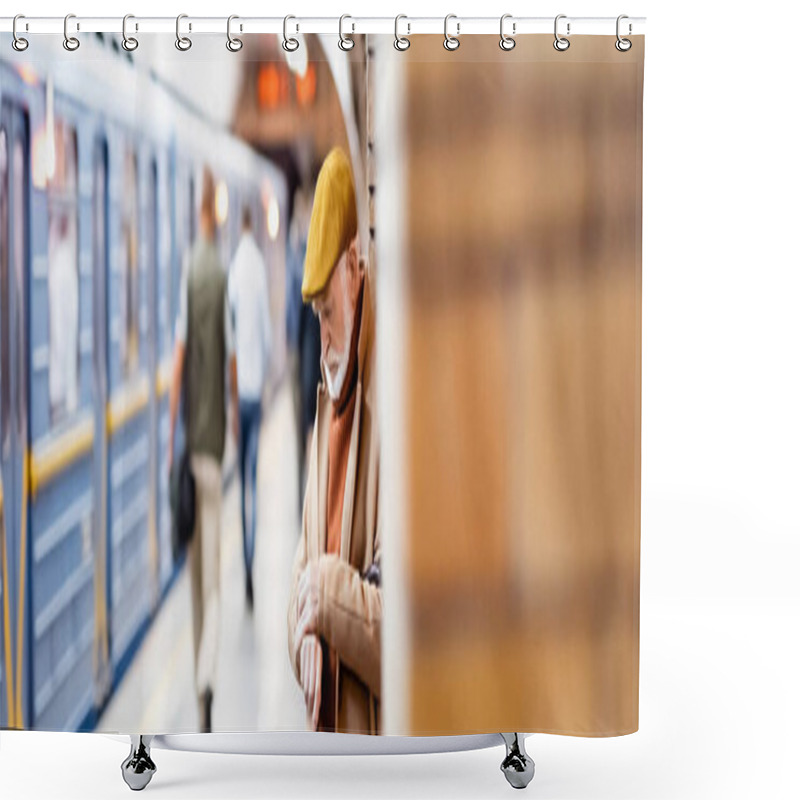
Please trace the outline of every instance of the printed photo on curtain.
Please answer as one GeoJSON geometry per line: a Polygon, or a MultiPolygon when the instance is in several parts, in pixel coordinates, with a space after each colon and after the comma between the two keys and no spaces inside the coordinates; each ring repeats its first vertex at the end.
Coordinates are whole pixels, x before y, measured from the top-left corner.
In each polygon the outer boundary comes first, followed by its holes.
{"type": "Polygon", "coordinates": [[[330,34],[243,34],[241,47],[219,35],[140,34],[135,41],[110,33],[34,36],[23,50],[5,33],[0,42],[0,729],[156,734],[301,730],[419,736],[518,731],[609,737],[638,730],[641,358],[642,113],[644,36],[624,50],[613,35],[572,35],[566,47],[551,35],[455,37],[450,37],[358,34],[346,41],[330,34]]]}

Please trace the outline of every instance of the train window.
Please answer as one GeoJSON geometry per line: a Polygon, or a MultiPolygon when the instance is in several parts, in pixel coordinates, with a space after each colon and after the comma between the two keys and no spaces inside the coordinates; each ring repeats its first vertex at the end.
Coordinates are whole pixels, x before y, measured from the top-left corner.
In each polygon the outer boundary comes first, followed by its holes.
{"type": "Polygon", "coordinates": [[[107,156],[104,144],[97,143],[95,147],[93,186],[93,215],[94,219],[93,226],[93,254],[94,270],[96,275],[105,274],[107,265],[106,193],[107,169],[107,156]]]}
{"type": "Polygon", "coordinates": [[[170,336],[174,337],[174,326],[178,316],[180,288],[183,273],[189,259],[189,254],[193,240],[192,218],[194,197],[193,177],[181,167],[176,169],[176,189],[175,194],[177,221],[176,239],[177,271],[173,276],[173,291],[171,311],[170,336]]]}
{"type": "Polygon", "coordinates": [[[125,159],[121,203],[121,240],[123,248],[123,260],[121,274],[121,359],[124,373],[129,376],[137,370],[139,361],[139,327],[138,323],[139,295],[138,251],[138,167],[135,152],[129,150],[126,154],[125,159]]]}
{"type": "Polygon", "coordinates": [[[49,227],[48,251],[49,257],[49,275],[48,279],[50,335],[49,344],[49,385],[51,420],[56,423],[77,409],[79,398],[79,304],[77,140],[75,130],[62,121],[56,121],[54,128],[55,159],[53,177],[48,183],[49,227]]]}
{"type": "Polygon", "coordinates": [[[9,425],[8,425],[10,398],[9,393],[10,389],[9,382],[10,370],[8,332],[7,328],[8,290],[9,254],[8,152],[8,142],[6,130],[3,126],[0,130],[0,326],[0,362],[0,432],[4,451],[8,440],[9,425]]]}
{"type": "Polygon", "coordinates": [[[105,316],[106,302],[105,297],[108,262],[108,226],[107,203],[108,157],[105,140],[99,139],[95,141],[93,169],[93,200],[92,204],[93,226],[92,248],[93,256],[93,304],[95,311],[93,318],[93,366],[95,382],[95,397],[105,397],[105,371],[106,355],[105,332],[106,323],[105,316]]]}

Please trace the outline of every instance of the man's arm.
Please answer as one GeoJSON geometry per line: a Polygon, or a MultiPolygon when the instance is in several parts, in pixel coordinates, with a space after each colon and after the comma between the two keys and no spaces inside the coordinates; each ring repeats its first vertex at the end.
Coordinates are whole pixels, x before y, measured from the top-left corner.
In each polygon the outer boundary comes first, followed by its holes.
{"type": "Polygon", "coordinates": [[[175,345],[173,359],[172,376],[169,394],[169,401],[170,421],[168,455],[168,470],[171,470],[174,456],[174,437],[177,419],[179,405],[183,374],[185,355],[185,346],[180,340],[176,340],[175,345]]]}
{"type": "Polygon", "coordinates": [[[363,579],[358,570],[350,566],[334,554],[325,554],[320,559],[320,586],[319,631],[341,658],[367,685],[376,696],[381,697],[381,629],[383,605],[381,588],[363,579]]]}
{"type": "Polygon", "coordinates": [[[185,257],[181,274],[178,317],[176,321],[175,332],[175,344],[173,358],[172,378],[169,393],[170,422],[168,452],[168,470],[171,470],[174,456],[174,437],[180,400],[185,360],[185,344],[188,332],[188,262],[185,257]]]}
{"type": "MultiPolygon", "coordinates": [[[[359,571],[336,556],[326,554],[321,557],[319,565],[319,631],[341,658],[367,685],[377,697],[381,697],[381,637],[383,602],[381,586],[366,580],[359,571]]],[[[379,481],[376,474],[374,488],[376,503],[376,516],[373,549],[373,564],[381,565],[382,522],[382,506],[380,502],[379,481]]],[[[377,465],[377,446],[373,457],[377,465]]]]}
{"type": "MultiPolygon", "coordinates": [[[[298,627],[294,638],[300,638],[304,633],[319,634],[332,646],[343,662],[359,676],[378,698],[381,694],[381,633],[383,605],[379,566],[381,561],[382,506],[379,501],[377,466],[371,490],[375,498],[375,528],[373,532],[372,564],[364,575],[335,554],[322,554],[316,562],[305,569],[293,590],[304,605],[297,611],[298,627]],[[367,580],[367,576],[377,577],[377,581],[367,580]]],[[[372,463],[378,464],[377,442],[372,463]]]]}

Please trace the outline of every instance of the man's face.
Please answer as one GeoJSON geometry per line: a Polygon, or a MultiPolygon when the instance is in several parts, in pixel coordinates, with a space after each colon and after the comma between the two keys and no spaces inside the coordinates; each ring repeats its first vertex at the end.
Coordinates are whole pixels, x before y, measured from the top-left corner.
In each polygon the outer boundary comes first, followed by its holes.
{"type": "Polygon", "coordinates": [[[324,290],[312,302],[312,307],[319,320],[320,326],[322,358],[326,373],[326,380],[331,398],[337,399],[341,391],[348,365],[349,349],[352,332],[356,285],[355,272],[357,262],[354,241],[341,256],[324,290]]]}

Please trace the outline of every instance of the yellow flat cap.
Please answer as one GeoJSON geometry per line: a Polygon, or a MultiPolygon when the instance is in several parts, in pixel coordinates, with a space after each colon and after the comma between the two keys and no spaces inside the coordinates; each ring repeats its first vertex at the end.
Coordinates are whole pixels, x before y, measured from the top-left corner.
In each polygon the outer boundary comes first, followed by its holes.
{"type": "Polygon", "coordinates": [[[342,147],[334,147],[326,157],[317,180],[309,229],[302,286],[303,302],[308,302],[324,289],[333,270],[342,254],[357,232],[357,215],[354,182],[349,160],[342,147]]]}

